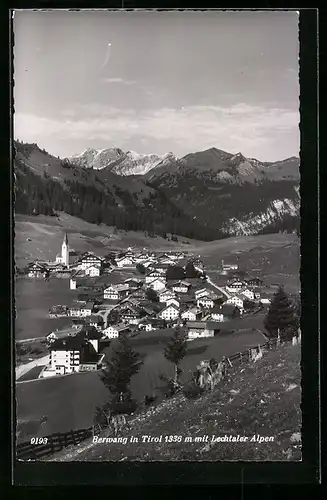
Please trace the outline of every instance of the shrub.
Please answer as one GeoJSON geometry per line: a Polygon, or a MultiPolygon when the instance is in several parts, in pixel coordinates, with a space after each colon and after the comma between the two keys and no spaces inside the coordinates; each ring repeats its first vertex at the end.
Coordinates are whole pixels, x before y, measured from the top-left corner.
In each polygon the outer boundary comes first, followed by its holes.
{"type": "Polygon", "coordinates": [[[200,397],[203,394],[204,390],[204,389],[200,387],[193,382],[184,387],[183,392],[184,396],[188,399],[196,399],[200,397]]]}

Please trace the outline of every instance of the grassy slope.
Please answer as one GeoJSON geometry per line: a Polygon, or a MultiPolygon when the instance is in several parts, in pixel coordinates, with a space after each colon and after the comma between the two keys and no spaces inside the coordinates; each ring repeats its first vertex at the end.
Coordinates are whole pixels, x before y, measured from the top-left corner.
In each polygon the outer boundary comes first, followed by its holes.
{"type": "MultiPolygon", "coordinates": [[[[52,457],[53,461],[126,461],[197,460],[209,461],[214,460],[272,460],[277,461],[301,459],[300,445],[291,441],[292,434],[301,432],[301,422],[300,403],[301,399],[300,376],[300,348],[287,345],[268,353],[255,364],[246,363],[230,370],[228,376],[214,392],[207,394],[196,401],[188,401],[182,396],[177,397],[147,411],[130,421],[131,429],[125,433],[127,438],[131,435],[139,437],[139,443],[115,444],[94,444],[89,440],[77,446],[63,450],[52,457]],[[219,443],[212,444],[200,443],[190,443],[170,444],[164,443],[142,444],[141,436],[179,435],[192,437],[209,435],[224,436],[225,434],[246,436],[250,438],[254,435],[273,436],[275,442],[219,443]],[[236,394],[232,391],[241,391],[236,394]]],[[[105,431],[101,436],[106,437],[105,431]]]]}
{"type": "Polygon", "coordinates": [[[55,259],[56,254],[60,252],[63,238],[64,231],[68,232],[70,246],[77,251],[94,251],[101,255],[105,255],[111,250],[117,248],[126,248],[130,246],[145,247],[159,249],[177,249],[182,247],[188,249],[189,245],[183,245],[182,241],[197,242],[180,237],[180,242],[175,243],[159,237],[155,238],[146,237],[143,232],[127,232],[119,230],[114,234],[113,228],[103,225],[98,226],[61,212],[59,220],[55,217],[41,215],[37,216],[31,216],[16,214],[15,219],[15,256],[18,267],[26,265],[26,263],[35,259],[55,259]],[[27,238],[33,240],[28,242],[27,238]]]}

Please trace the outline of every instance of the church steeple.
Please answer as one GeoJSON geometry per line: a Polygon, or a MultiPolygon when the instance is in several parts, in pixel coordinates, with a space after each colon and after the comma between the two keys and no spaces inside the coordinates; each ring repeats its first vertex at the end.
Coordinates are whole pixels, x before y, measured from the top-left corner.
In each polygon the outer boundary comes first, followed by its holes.
{"type": "Polygon", "coordinates": [[[62,263],[66,265],[68,268],[69,264],[69,252],[68,237],[67,232],[65,232],[64,241],[63,239],[62,248],[62,263]]]}
{"type": "Polygon", "coordinates": [[[65,244],[68,245],[68,237],[67,232],[65,232],[64,241],[65,244]]]}

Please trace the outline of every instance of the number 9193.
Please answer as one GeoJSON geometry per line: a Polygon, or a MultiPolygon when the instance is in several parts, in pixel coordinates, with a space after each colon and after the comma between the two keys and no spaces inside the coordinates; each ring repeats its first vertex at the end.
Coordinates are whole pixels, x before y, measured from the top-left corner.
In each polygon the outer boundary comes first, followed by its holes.
{"type": "Polygon", "coordinates": [[[35,437],[31,438],[30,443],[33,444],[46,444],[48,443],[48,439],[47,437],[33,438],[35,437]]]}

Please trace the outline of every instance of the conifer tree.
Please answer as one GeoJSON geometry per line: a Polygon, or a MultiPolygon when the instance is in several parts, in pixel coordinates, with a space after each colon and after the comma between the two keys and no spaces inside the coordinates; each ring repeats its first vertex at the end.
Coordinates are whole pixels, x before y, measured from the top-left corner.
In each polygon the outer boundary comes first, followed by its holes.
{"type": "Polygon", "coordinates": [[[170,362],[174,364],[175,368],[174,382],[177,383],[178,381],[178,377],[180,372],[179,365],[183,358],[185,357],[187,349],[187,342],[185,333],[181,331],[181,330],[178,326],[174,332],[174,333],[169,340],[164,350],[164,355],[166,359],[170,362]]]}
{"type": "Polygon", "coordinates": [[[112,355],[111,359],[107,362],[100,375],[101,380],[105,386],[116,399],[122,394],[125,395],[130,393],[129,387],[132,376],[138,373],[143,363],[139,354],[133,350],[127,337],[123,335],[119,339],[118,344],[112,355]]]}
{"type": "Polygon", "coordinates": [[[274,295],[264,322],[264,325],[269,337],[273,338],[278,336],[278,330],[279,330],[281,338],[290,339],[299,326],[298,318],[294,306],[285,291],[283,287],[279,287],[278,291],[274,295]]]}

